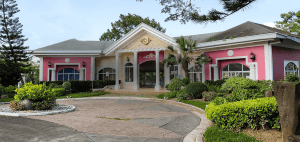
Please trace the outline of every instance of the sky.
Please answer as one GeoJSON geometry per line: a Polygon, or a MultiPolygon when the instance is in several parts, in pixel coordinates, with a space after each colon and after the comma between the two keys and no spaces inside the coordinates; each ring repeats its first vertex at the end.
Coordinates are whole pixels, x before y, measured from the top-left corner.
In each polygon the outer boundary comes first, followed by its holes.
{"type": "MultiPolygon", "coordinates": [[[[143,0],[143,2],[136,2],[136,0],[54,0],[17,0],[18,7],[20,11],[14,16],[19,18],[19,22],[24,25],[22,34],[28,39],[24,45],[29,46],[29,50],[32,50],[75,38],[75,39],[83,41],[98,41],[102,34],[111,28],[111,23],[119,20],[120,14],[127,15],[128,13],[132,14],[136,14],[144,18],[148,17],[160,23],[161,27],[166,28],[166,34],[171,37],[210,33],[223,31],[243,23],[249,21],[270,26],[275,26],[274,21],[281,21],[280,14],[289,12],[290,11],[299,11],[299,0],[259,0],[251,4],[250,7],[243,11],[240,11],[228,17],[223,21],[219,21],[216,23],[200,24],[196,24],[191,21],[185,24],[181,24],[179,21],[164,21],[169,15],[161,12],[162,7],[157,0],[143,0]]],[[[211,8],[222,10],[222,6],[218,0],[192,0],[193,4],[200,8],[202,14],[206,14],[211,8]]]]}

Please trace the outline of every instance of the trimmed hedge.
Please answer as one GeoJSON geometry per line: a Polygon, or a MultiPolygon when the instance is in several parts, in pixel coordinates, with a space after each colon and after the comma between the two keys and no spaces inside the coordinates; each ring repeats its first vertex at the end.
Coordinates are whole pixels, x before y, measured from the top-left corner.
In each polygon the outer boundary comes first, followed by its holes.
{"type": "Polygon", "coordinates": [[[249,127],[253,129],[263,124],[260,122],[267,122],[266,124],[270,125],[274,128],[278,128],[280,120],[279,121],[278,106],[275,97],[274,97],[259,98],[251,100],[245,100],[231,103],[227,102],[225,98],[217,98],[208,105],[205,110],[206,117],[218,126],[224,130],[240,131],[243,127],[249,127]]]}
{"type": "Polygon", "coordinates": [[[65,89],[63,88],[55,88],[51,89],[53,90],[56,96],[56,97],[63,96],[65,92],[65,89]]]}
{"type": "Polygon", "coordinates": [[[200,82],[193,82],[195,83],[191,83],[184,88],[186,88],[186,92],[188,96],[188,97],[193,98],[200,98],[200,99],[202,98],[202,94],[204,91],[208,91],[208,89],[206,85],[204,83],[200,82]]]}

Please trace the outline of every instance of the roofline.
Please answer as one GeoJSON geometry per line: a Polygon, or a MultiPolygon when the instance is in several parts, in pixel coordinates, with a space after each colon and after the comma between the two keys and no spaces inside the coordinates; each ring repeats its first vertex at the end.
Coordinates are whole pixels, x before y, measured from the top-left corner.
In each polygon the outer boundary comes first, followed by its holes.
{"type": "Polygon", "coordinates": [[[268,33],[269,34],[252,35],[254,36],[239,37],[232,39],[221,40],[208,42],[201,43],[197,43],[196,45],[196,49],[198,48],[205,49],[214,47],[223,46],[238,44],[239,44],[251,41],[256,41],[267,40],[271,40],[276,38],[280,38],[277,35],[277,33],[268,33]]]}
{"type": "Polygon", "coordinates": [[[69,53],[71,54],[34,54],[34,56],[55,56],[66,55],[70,56],[68,55],[73,55],[86,56],[102,56],[99,54],[73,54],[69,53]]]}
{"type": "Polygon", "coordinates": [[[143,22],[141,23],[125,35],[121,38],[115,42],[107,48],[104,50],[104,54],[107,55],[111,53],[112,51],[116,50],[116,48],[125,42],[130,38],[134,36],[135,34],[136,33],[142,30],[144,30],[149,31],[154,33],[154,35],[160,37],[161,39],[163,35],[164,37],[164,38],[167,42],[172,43],[177,46],[176,40],[174,38],[170,37],[164,33],[153,28],[154,27],[149,26],[143,22]]]}
{"type": "Polygon", "coordinates": [[[49,54],[54,53],[90,53],[95,54],[95,52],[100,52],[97,54],[101,54],[102,52],[102,50],[63,50],[49,51],[38,51],[30,50],[35,52],[31,53],[33,54],[46,53],[51,53],[49,54]]]}

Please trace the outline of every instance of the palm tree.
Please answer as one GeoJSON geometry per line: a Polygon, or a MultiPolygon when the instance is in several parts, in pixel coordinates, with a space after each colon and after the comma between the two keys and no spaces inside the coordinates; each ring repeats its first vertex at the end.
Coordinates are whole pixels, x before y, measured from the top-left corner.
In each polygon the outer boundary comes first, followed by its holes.
{"type": "Polygon", "coordinates": [[[180,63],[182,64],[182,68],[185,72],[185,77],[189,78],[188,69],[188,65],[193,59],[187,56],[190,54],[192,54],[194,49],[196,45],[196,41],[192,41],[189,37],[189,39],[184,39],[184,37],[182,36],[179,38],[178,38],[176,42],[179,44],[179,47],[181,51],[181,55],[178,55],[177,57],[173,54],[171,53],[174,53],[174,49],[173,46],[168,46],[167,48],[173,52],[168,54],[170,55],[162,61],[164,62],[162,63],[167,63],[167,66],[174,65],[180,63]]]}

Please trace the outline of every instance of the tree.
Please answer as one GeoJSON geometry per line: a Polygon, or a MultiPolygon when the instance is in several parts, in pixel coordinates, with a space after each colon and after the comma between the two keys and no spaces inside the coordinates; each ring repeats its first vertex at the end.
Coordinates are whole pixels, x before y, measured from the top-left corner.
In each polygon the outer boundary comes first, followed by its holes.
{"type": "Polygon", "coordinates": [[[281,21],[276,21],[275,24],[276,22],[276,27],[283,30],[283,31],[290,32],[297,32],[297,33],[300,37],[300,11],[297,12],[297,13],[290,11],[292,12],[284,13],[280,15],[283,20],[281,21]]]}
{"type": "Polygon", "coordinates": [[[181,37],[176,40],[176,41],[179,45],[180,51],[181,49],[181,54],[176,57],[174,54],[174,50],[173,46],[168,46],[168,49],[172,51],[172,53],[169,53],[169,56],[163,60],[163,63],[167,63],[167,66],[174,65],[179,63],[182,64],[182,68],[185,72],[185,77],[188,78],[189,78],[188,69],[188,65],[193,59],[188,56],[189,54],[193,53],[193,51],[196,45],[196,41],[192,41],[189,37],[189,39],[184,39],[184,38],[182,35],[181,37]]]}
{"type": "Polygon", "coordinates": [[[101,41],[115,41],[119,39],[133,29],[142,22],[164,33],[166,32],[166,29],[163,29],[160,25],[158,21],[157,23],[154,19],[150,20],[149,17],[145,18],[142,18],[142,17],[135,14],[131,15],[133,14],[128,13],[128,15],[124,15],[120,14],[120,20],[116,21],[114,22],[116,23],[111,23],[112,28],[111,30],[107,29],[107,32],[102,34],[100,38],[98,39],[101,41]]]}
{"type": "MultiPolygon", "coordinates": [[[[208,14],[200,14],[200,8],[195,6],[192,2],[191,0],[159,0],[161,5],[165,6],[161,11],[161,13],[166,13],[170,15],[164,20],[167,21],[175,21],[180,19],[180,22],[185,24],[190,20],[193,22],[203,24],[201,23],[215,22],[221,20],[222,20],[238,11],[243,10],[249,7],[250,4],[258,0],[219,0],[220,2],[223,6],[224,11],[219,11],[215,9],[214,8],[209,11],[208,14]],[[174,8],[175,12],[173,14],[172,11],[174,8]]],[[[135,0],[138,1],[144,1],[142,0],[135,0]]]]}
{"type": "Polygon", "coordinates": [[[24,42],[27,41],[22,34],[22,25],[19,21],[18,17],[14,18],[13,16],[20,11],[18,8],[15,0],[1,0],[0,7],[0,24],[2,27],[0,31],[0,39],[1,43],[0,52],[1,54],[0,59],[2,59],[1,65],[0,78],[2,79],[1,82],[4,86],[12,85],[16,85],[20,80],[24,83],[22,79],[21,73],[29,73],[28,67],[32,65],[26,63],[32,58],[27,55],[31,54],[24,50],[30,48],[24,46],[24,42]]]}
{"type": "MultiPolygon", "coordinates": [[[[32,66],[29,66],[28,70],[31,70],[31,72],[24,74],[25,78],[25,82],[32,82],[33,84],[37,84],[39,80],[39,66],[34,63],[33,61],[29,61],[30,64],[32,64],[32,66]]],[[[39,60],[38,63],[40,62],[39,60]]]]}

